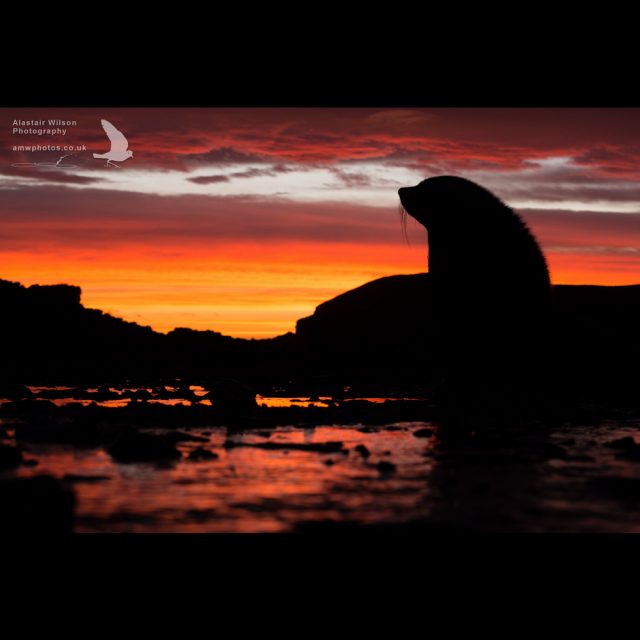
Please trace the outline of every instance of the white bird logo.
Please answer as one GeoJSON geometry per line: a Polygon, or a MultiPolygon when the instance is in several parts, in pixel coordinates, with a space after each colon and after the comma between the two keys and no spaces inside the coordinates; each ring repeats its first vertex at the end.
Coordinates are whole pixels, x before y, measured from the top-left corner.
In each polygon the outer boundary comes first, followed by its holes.
{"type": "Polygon", "coordinates": [[[101,122],[103,128],[111,143],[111,148],[109,152],[102,154],[93,153],[93,157],[107,160],[105,166],[111,166],[121,168],[114,161],[122,162],[132,157],[134,153],[128,149],[128,142],[124,135],[112,124],[109,121],[102,119],[101,122]]]}

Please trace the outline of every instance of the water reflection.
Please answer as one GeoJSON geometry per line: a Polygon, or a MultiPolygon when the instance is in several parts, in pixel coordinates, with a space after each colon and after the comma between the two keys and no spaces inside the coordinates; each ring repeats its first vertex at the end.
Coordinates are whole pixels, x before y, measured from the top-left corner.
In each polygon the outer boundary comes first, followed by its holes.
{"type": "MultiPolygon", "coordinates": [[[[640,463],[609,444],[624,437],[640,444],[640,421],[620,420],[588,424],[561,424],[523,429],[515,426],[500,430],[480,426],[463,433],[423,421],[385,425],[330,425],[303,428],[281,427],[235,433],[221,427],[195,428],[188,432],[205,440],[178,442],[183,458],[168,465],[117,464],[102,447],[23,444],[24,457],[39,464],[2,472],[5,476],[49,473],[73,485],[77,495],[77,532],[263,532],[296,530],[303,523],[328,522],[378,526],[403,523],[418,527],[442,527],[448,531],[640,531],[640,519],[636,508],[640,493],[640,463]],[[190,460],[188,455],[198,447],[217,454],[217,458],[190,460]],[[331,442],[343,443],[341,447],[318,447],[331,442]]],[[[31,388],[56,404],[79,402],[115,407],[140,400],[128,396],[144,391],[152,396],[142,401],[172,404],[199,402],[211,404],[203,387],[137,387],[82,390],[67,388],[31,388]],[[94,392],[100,402],[82,395],[94,392]],[[165,393],[176,397],[156,397],[165,393]]],[[[257,401],[271,407],[329,405],[335,401],[327,396],[298,397],[262,396],[257,401]]],[[[2,442],[14,443],[10,418],[0,423],[2,442]]]]}
{"type": "Polygon", "coordinates": [[[191,449],[202,446],[200,442],[180,443],[183,459],[163,469],[151,464],[116,464],[103,449],[77,449],[59,446],[29,445],[30,454],[37,457],[40,462],[37,468],[20,468],[18,475],[48,472],[60,478],[72,477],[78,500],[78,531],[227,531],[287,531],[303,520],[355,520],[366,523],[398,518],[419,508],[427,488],[423,478],[430,472],[431,462],[423,455],[428,443],[412,435],[414,431],[424,427],[424,423],[408,423],[395,430],[380,429],[366,434],[356,428],[325,426],[310,429],[278,428],[268,437],[255,433],[227,435],[225,428],[191,430],[196,435],[208,434],[206,446],[220,455],[217,460],[191,461],[186,458],[191,449]],[[314,444],[341,441],[347,453],[326,454],[296,449],[268,450],[250,447],[224,448],[228,438],[247,444],[271,441],[277,443],[314,444]],[[393,475],[383,478],[376,465],[383,459],[393,461],[397,469],[393,475]],[[354,450],[357,445],[364,445],[371,454],[367,459],[354,450]]]}

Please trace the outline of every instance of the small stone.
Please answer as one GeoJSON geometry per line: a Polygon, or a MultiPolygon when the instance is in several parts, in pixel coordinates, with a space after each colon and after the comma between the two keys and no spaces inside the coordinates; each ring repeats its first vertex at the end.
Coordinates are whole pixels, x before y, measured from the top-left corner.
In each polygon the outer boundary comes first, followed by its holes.
{"type": "Polygon", "coordinates": [[[366,458],[370,457],[371,454],[369,450],[366,446],[362,444],[358,444],[354,449],[357,453],[359,453],[362,457],[366,459],[366,458]]]}
{"type": "Polygon", "coordinates": [[[193,461],[214,460],[219,459],[219,455],[216,453],[200,447],[191,451],[188,456],[188,459],[193,461]]]}
{"type": "Polygon", "coordinates": [[[388,475],[394,473],[396,470],[396,465],[390,462],[386,461],[380,461],[376,466],[378,472],[382,475],[388,475]]]}
{"type": "Polygon", "coordinates": [[[124,429],[113,444],[108,450],[109,454],[118,462],[137,462],[171,460],[181,458],[181,454],[173,442],[165,437],[148,434],[139,432],[133,429],[124,429]]]}
{"type": "Polygon", "coordinates": [[[549,459],[566,459],[568,456],[567,451],[563,448],[559,446],[549,442],[544,442],[535,447],[534,446],[534,451],[544,458],[549,459]]]}
{"type": "Polygon", "coordinates": [[[0,444],[0,470],[15,469],[22,463],[22,455],[16,447],[9,445],[0,444]]]}
{"type": "Polygon", "coordinates": [[[621,450],[627,450],[627,451],[635,449],[638,445],[632,437],[628,436],[609,441],[605,443],[604,442],[604,446],[621,450]]]}
{"type": "Polygon", "coordinates": [[[421,438],[427,438],[433,436],[434,433],[432,429],[425,428],[421,428],[413,432],[414,437],[421,438]]]}

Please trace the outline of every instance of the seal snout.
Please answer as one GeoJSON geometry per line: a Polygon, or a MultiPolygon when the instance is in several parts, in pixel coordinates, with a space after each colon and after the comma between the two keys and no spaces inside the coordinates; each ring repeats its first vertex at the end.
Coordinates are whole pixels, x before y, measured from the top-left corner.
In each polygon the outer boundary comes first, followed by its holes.
{"type": "Polygon", "coordinates": [[[398,190],[398,193],[402,207],[406,213],[410,215],[420,223],[425,224],[424,216],[422,211],[422,207],[420,203],[420,193],[416,189],[416,187],[403,187],[398,190]]]}
{"type": "Polygon", "coordinates": [[[412,199],[412,193],[413,187],[403,187],[398,190],[398,194],[402,205],[407,210],[411,205],[412,199]]]}

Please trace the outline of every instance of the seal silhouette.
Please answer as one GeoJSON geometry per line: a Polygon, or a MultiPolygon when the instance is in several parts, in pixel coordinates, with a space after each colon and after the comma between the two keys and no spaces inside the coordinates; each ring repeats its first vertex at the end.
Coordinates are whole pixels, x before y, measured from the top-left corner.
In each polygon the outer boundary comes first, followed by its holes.
{"type": "Polygon", "coordinates": [[[469,180],[453,176],[438,176],[427,179],[412,187],[400,188],[399,193],[402,209],[427,228],[429,252],[428,263],[435,320],[434,357],[445,378],[459,386],[465,382],[476,387],[479,382],[532,379],[541,373],[550,303],[551,284],[545,256],[532,233],[520,216],[488,190],[469,180]]]}

